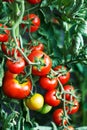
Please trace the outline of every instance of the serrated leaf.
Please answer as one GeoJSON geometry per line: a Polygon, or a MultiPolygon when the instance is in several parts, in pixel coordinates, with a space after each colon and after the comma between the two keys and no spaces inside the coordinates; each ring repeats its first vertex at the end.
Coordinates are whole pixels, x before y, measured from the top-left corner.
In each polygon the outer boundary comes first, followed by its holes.
{"type": "Polygon", "coordinates": [[[80,32],[82,35],[87,36],[87,21],[82,21],[77,25],[77,29],[79,33],[80,32]]]}

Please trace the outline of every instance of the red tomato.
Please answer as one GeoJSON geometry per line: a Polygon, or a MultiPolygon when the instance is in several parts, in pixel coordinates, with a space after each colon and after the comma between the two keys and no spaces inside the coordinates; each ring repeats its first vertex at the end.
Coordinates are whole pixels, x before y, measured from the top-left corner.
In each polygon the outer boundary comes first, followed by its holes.
{"type": "Polygon", "coordinates": [[[36,40],[32,41],[29,43],[31,51],[43,51],[44,49],[44,45],[38,41],[34,41],[36,40]],[[31,46],[31,44],[32,44],[32,45],[31,46]]]}
{"type": "MultiPolygon", "coordinates": [[[[8,43],[4,44],[6,43],[2,43],[1,46],[2,51],[7,55],[13,56],[16,51],[17,55],[21,56],[20,55],[20,51],[19,53],[18,50],[15,50],[16,45],[13,39],[12,40],[12,41],[8,43]]],[[[20,44],[19,40],[17,40],[18,44],[19,47],[20,45],[20,44]]]]}
{"type": "Polygon", "coordinates": [[[63,129],[65,130],[74,130],[74,127],[70,126],[66,126],[68,127],[63,129]]]}
{"type": "Polygon", "coordinates": [[[55,89],[54,89],[52,90],[51,90],[47,92],[46,93],[44,96],[45,103],[51,106],[58,106],[60,103],[61,102],[60,99],[57,98],[56,93],[59,92],[55,89]]]}
{"type": "Polygon", "coordinates": [[[58,84],[57,78],[48,78],[47,76],[43,76],[42,78],[41,76],[39,82],[41,87],[46,90],[52,90],[56,88],[58,84]]]}
{"type": "Polygon", "coordinates": [[[0,42],[7,42],[9,38],[10,32],[7,28],[8,28],[8,27],[0,23],[0,27],[5,29],[1,31],[3,32],[0,32],[0,42]]]}
{"type": "Polygon", "coordinates": [[[52,65],[52,62],[49,56],[43,52],[41,51],[32,51],[28,56],[28,58],[31,62],[36,63],[40,62],[39,63],[41,64],[33,65],[32,70],[32,72],[34,75],[43,76],[49,73],[51,69],[52,65]]]}
{"type": "Polygon", "coordinates": [[[68,104],[66,105],[66,109],[68,114],[73,114],[77,112],[78,112],[79,108],[79,102],[75,99],[72,101],[73,105],[68,104]]]}
{"type": "Polygon", "coordinates": [[[15,61],[13,61],[8,59],[6,63],[8,70],[12,73],[17,74],[21,73],[24,69],[25,65],[25,62],[23,58],[21,57],[20,57],[15,61]]]}
{"type": "Polygon", "coordinates": [[[53,69],[56,71],[60,71],[58,73],[58,78],[63,85],[67,83],[69,81],[70,77],[70,72],[66,70],[68,69],[64,66],[57,66],[53,69]],[[65,72],[64,73],[64,71],[65,71],[65,72]],[[59,75],[60,75],[60,76],[59,77],[59,75]]]}
{"type": "Polygon", "coordinates": [[[67,92],[69,92],[74,93],[74,87],[70,85],[66,85],[65,84],[64,89],[67,93],[66,92],[65,96],[66,100],[71,100],[75,98],[72,96],[70,96],[72,95],[67,92]]]}
{"type": "Polygon", "coordinates": [[[64,121],[64,124],[67,124],[67,120],[65,118],[64,120],[64,116],[63,112],[64,114],[63,109],[56,109],[53,113],[53,120],[55,123],[56,124],[60,126],[64,125],[63,124],[64,121]]]}
{"type": "MultiPolygon", "coordinates": [[[[28,32],[30,32],[28,31],[33,32],[37,31],[40,26],[40,19],[37,15],[33,14],[29,14],[23,17],[24,22],[25,21],[29,20],[30,24],[30,27],[25,30],[28,32]]],[[[25,24],[22,24],[23,29],[25,26],[25,24]]]]}
{"type": "Polygon", "coordinates": [[[17,76],[19,75],[16,75],[8,71],[7,72],[4,78],[3,83],[3,84],[2,88],[5,95],[11,98],[18,99],[23,99],[31,94],[30,93],[30,92],[32,88],[32,84],[30,79],[26,79],[23,83],[19,82],[19,80],[17,80],[17,76]]]}
{"type": "Polygon", "coordinates": [[[31,4],[37,4],[41,2],[41,0],[26,0],[31,4]]]}

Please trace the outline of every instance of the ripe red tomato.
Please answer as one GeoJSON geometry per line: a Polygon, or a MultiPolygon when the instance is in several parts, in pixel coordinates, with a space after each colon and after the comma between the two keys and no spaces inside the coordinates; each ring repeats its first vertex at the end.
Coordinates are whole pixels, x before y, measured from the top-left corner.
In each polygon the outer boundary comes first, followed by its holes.
{"type": "Polygon", "coordinates": [[[6,63],[6,65],[8,69],[11,73],[17,74],[21,73],[24,69],[25,65],[25,62],[23,58],[21,57],[17,57],[19,58],[15,61],[10,60],[8,59],[6,63]]]}
{"type": "Polygon", "coordinates": [[[64,124],[67,124],[67,121],[64,117],[64,116],[63,112],[64,114],[63,109],[56,109],[53,113],[53,120],[55,123],[56,124],[60,126],[64,125],[63,124],[64,121],[64,124]]]}
{"type": "Polygon", "coordinates": [[[47,76],[44,76],[40,77],[40,78],[39,82],[41,87],[46,90],[52,90],[56,88],[58,84],[57,78],[48,78],[47,76]]]}
{"type": "Polygon", "coordinates": [[[65,95],[65,99],[67,100],[71,100],[75,98],[72,96],[70,96],[72,95],[67,92],[75,93],[74,92],[74,87],[70,85],[66,85],[65,84],[64,89],[67,93],[65,95]]]}
{"type": "Polygon", "coordinates": [[[63,85],[67,83],[69,81],[70,77],[70,72],[66,70],[68,69],[64,66],[57,66],[53,69],[56,71],[60,71],[58,73],[58,78],[63,85]],[[59,75],[60,75],[60,76],[59,77],[59,75]]]}
{"type": "Polygon", "coordinates": [[[30,92],[32,88],[32,84],[30,79],[26,79],[24,82],[20,82],[17,78],[18,75],[12,73],[7,71],[6,75],[5,76],[3,81],[3,85],[2,88],[5,95],[11,98],[18,99],[23,99],[31,94],[30,93],[30,92]]]}
{"type": "Polygon", "coordinates": [[[65,130],[74,130],[74,127],[70,126],[66,126],[68,127],[63,129],[65,130]]]}
{"type": "Polygon", "coordinates": [[[37,4],[41,2],[41,0],[26,0],[31,4],[37,4]]]}
{"type": "Polygon", "coordinates": [[[46,93],[44,96],[45,103],[51,106],[58,106],[60,103],[61,102],[60,99],[57,98],[56,93],[59,92],[55,89],[54,89],[52,90],[51,90],[47,92],[46,93]]]}
{"type": "Polygon", "coordinates": [[[41,42],[37,41],[33,40],[35,41],[31,41],[29,44],[30,46],[30,50],[33,51],[43,51],[44,50],[44,46],[41,42]],[[31,44],[32,44],[32,45],[31,46],[31,44]]]}
{"type": "MultiPolygon", "coordinates": [[[[19,54],[18,50],[15,49],[16,45],[13,39],[9,42],[7,43],[2,43],[1,46],[2,51],[7,55],[13,56],[15,52],[16,53],[18,53],[16,54],[20,56],[20,52],[19,54]]],[[[19,40],[17,40],[18,46],[20,46],[20,44],[19,40]]]]}
{"type": "MultiPolygon", "coordinates": [[[[29,14],[23,17],[24,22],[25,21],[28,21],[29,19],[30,27],[25,30],[28,32],[33,32],[37,31],[40,26],[40,19],[37,15],[33,14],[29,14]]],[[[25,26],[25,24],[22,24],[23,29],[25,26]]]]}
{"type": "Polygon", "coordinates": [[[79,102],[75,99],[72,101],[73,105],[68,104],[66,105],[66,109],[68,114],[73,114],[77,112],[78,112],[79,108],[79,102]]]}
{"type": "Polygon", "coordinates": [[[0,27],[5,29],[1,31],[3,32],[0,31],[0,42],[7,42],[9,38],[10,32],[7,28],[8,28],[8,27],[0,23],[0,27]]]}
{"type": "Polygon", "coordinates": [[[34,63],[38,63],[37,65],[34,65],[32,66],[32,74],[34,74],[34,75],[43,76],[49,73],[50,71],[52,66],[52,62],[49,56],[43,52],[41,51],[33,51],[28,55],[28,58],[30,61],[34,63]],[[40,64],[39,63],[40,63],[40,64]]]}

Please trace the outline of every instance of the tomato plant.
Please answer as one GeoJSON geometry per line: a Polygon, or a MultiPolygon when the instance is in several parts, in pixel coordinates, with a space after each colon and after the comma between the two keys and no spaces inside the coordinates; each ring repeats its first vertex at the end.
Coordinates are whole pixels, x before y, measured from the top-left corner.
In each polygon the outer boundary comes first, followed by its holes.
{"type": "Polygon", "coordinates": [[[71,127],[72,125],[77,129],[82,129],[75,127],[83,126],[87,126],[87,110],[86,112],[87,105],[86,101],[87,93],[86,89],[87,85],[87,47],[86,43],[87,37],[87,10],[86,12],[87,4],[86,0],[48,0],[0,0],[0,129],[5,130],[22,130],[41,129],[48,130],[53,129],[57,130],[70,129],[74,129],[71,127]]]}
{"type": "Polygon", "coordinates": [[[5,95],[11,98],[18,99],[22,99],[28,96],[29,95],[32,88],[32,84],[30,80],[31,79],[25,79],[23,82],[18,80],[18,76],[17,78],[18,75],[13,74],[10,72],[8,72],[5,77],[4,79],[2,88],[5,95]]]}
{"type": "Polygon", "coordinates": [[[44,103],[44,99],[42,95],[38,93],[35,93],[35,94],[31,96],[31,97],[26,99],[25,102],[28,108],[32,110],[38,110],[42,108],[44,103]]]}

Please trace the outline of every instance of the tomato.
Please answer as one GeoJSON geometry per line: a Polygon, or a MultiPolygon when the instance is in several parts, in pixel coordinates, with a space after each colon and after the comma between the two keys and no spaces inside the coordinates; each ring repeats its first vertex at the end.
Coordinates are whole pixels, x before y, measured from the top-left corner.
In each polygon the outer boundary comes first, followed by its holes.
{"type": "Polygon", "coordinates": [[[58,106],[60,103],[61,102],[59,98],[58,100],[58,97],[55,95],[59,92],[55,89],[52,90],[49,91],[48,90],[44,96],[45,103],[51,106],[58,106]]]}
{"type": "Polygon", "coordinates": [[[74,130],[74,127],[70,126],[66,126],[68,127],[63,129],[65,130],[74,130]]]}
{"type": "Polygon", "coordinates": [[[5,29],[1,31],[3,32],[0,31],[0,42],[7,42],[9,38],[10,32],[7,28],[8,28],[8,27],[0,23],[0,28],[4,28],[5,29]]]}
{"type": "Polygon", "coordinates": [[[44,104],[44,98],[41,94],[37,93],[34,94],[30,97],[25,100],[25,103],[28,108],[32,110],[38,110],[42,108],[44,104]]]}
{"type": "Polygon", "coordinates": [[[22,72],[23,71],[25,66],[25,62],[23,58],[21,57],[19,57],[19,59],[18,57],[16,61],[13,61],[8,59],[6,63],[6,65],[8,69],[11,73],[18,74],[22,72]]]}
{"type": "Polygon", "coordinates": [[[30,46],[30,50],[33,51],[43,51],[44,50],[44,46],[41,42],[37,41],[33,40],[35,41],[31,41],[29,44],[30,46]],[[32,45],[31,46],[31,44],[32,44],[32,45]]]}
{"type": "Polygon", "coordinates": [[[41,2],[41,0],[26,0],[31,4],[37,4],[41,2]]]}
{"type": "Polygon", "coordinates": [[[4,94],[10,98],[19,99],[23,99],[30,95],[30,92],[32,88],[32,84],[30,79],[28,78],[27,80],[27,78],[22,82],[23,81],[20,82],[17,78],[18,75],[12,73],[8,71],[7,72],[6,74],[5,72],[5,77],[4,77],[2,89],[3,89],[4,94]]]}
{"type": "MultiPolygon", "coordinates": [[[[15,54],[13,53],[18,53],[16,54],[20,56],[20,52],[19,51],[15,49],[16,45],[13,39],[9,42],[7,43],[2,43],[1,46],[2,51],[7,55],[13,56],[15,54]]],[[[19,40],[17,40],[18,46],[20,46],[20,44],[19,40]]]]}
{"type": "Polygon", "coordinates": [[[52,108],[53,107],[47,104],[44,104],[42,108],[39,110],[37,111],[40,112],[42,114],[46,114],[51,111],[52,108]]]}
{"type": "Polygon", "coordinates": [[[66,85],[65,84],[64,89],[67,93],[65,95],[65,99],[67,100],[71,100],[75,98],[70,94],[68,92],[72,93],[76,92],[74,91],[74,87],[70,85],[66,85]]]}
{"type": "Polygon", "coordinates": [[[53,117],[52,115],[53,119],[53,120],[55,123],[56,124],[60,126],[64,125],[63,124],[64,121],[64,124],[67,124],[67,119],[64,118],[64,114],[63,109],[59,108],[61,109],[56,109],[53,113],[53,117]]]}
{"type": "Polygon", "coordinates": [[[63,85],[67,83],[69,81],[70,77],[70,72],[66,70],[68,69],[64,66],[57,66],[53,69],[56,71],[58,71],[58,78],[63,85]]]}
{"type": "MultiPolygon", "coordinates": [[[[28,21],[28,19],[30,24],[29,28],[26,29],[27,32],[34,32],[38,30],[40,26],[40,18],[35,14],[29,14],[23,17],[24,22],[25,21],[28,21]]],[[[25,24],[22,24],[23,29],[25,26],[25,24]]]]}
{"type": "Polygon", "coordinates": [[[79,103],[75,98],[72,102],[73,104],[72,105],[68,104],[66,105],[66,109],[68,114],[76,114],[74,113],[78,112],[79,108],[79,103]]]}
{"type": "Polygon", "coordinates": [[[43,52],[41,51],[33,51],[28,55],[28,59],[32,62],[37,64],[35,65],[33,65],[32,68],[32,74],[39,76],[42,76],[48,74],[50,71],[52,66],[52,62],[49,56],[43,52]]]}
{"type": "Polygon", "coordinates": [[[55,78],[48,78],[47,76],[44,76],[40,77],[40,78],[39,82],[41,87],[46,90],[51,90],[56,88],[58,84],[57,78],[53,77],[55,78]]]}

